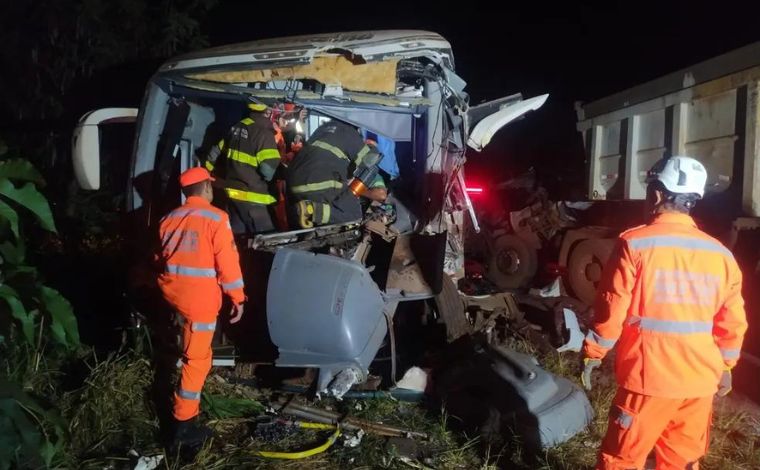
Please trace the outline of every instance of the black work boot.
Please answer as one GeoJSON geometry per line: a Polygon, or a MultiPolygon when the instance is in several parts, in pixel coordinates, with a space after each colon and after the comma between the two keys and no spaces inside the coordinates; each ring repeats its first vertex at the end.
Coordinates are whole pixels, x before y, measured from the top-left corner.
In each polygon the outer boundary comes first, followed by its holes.
{"type": "Polygon", "coordinates": [[[213,434],[209,428],[198,423],[197,417],[186,421],[176,421],[174,436],[172,447],[175,449],[182,447],[193,449],[199,449],[207,439],[211,438],[213,434]]]}

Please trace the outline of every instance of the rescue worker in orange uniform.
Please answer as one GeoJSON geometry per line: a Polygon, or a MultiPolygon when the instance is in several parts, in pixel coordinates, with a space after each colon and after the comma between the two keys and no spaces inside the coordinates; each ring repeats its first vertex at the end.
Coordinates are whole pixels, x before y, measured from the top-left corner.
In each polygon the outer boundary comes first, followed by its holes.
{"type": "Polygon", "coordinates": [[[160,223],[161,252],[159,256],[162,272],[159,276],[158,283],[165,299],[183,318],[183,351],[181,377],[174,398],[173,414],[176,421],[175,444],[198,445],[210,436],[210,431],[194,422],[199,410],[202,387],[212,364],[212,340],[216,326],[218,313],[222,305],[222,292],[229,296],[233,305],[231,323],[236,323],[243,316],[245,296],[238,252],[235,245],[227,213],[210,205],[213,198],[212,178],[205,168],[191,168],[180,175],[180,184],[187,199],[185,204],[167,214],[160,223]]]}
{"type": "Polygon", "coordinates": [[[284,103],[272,111],[272,120],[275,133],[275,140],[281,159],[282,165],[286,166],[301,149],[303,146],[304,137],[303,130],[303,122],[306,116],[306,112],[303,108],[300,112],[297,112],[295,105],[291,103],[284,103]]]}
{"type": "Polygon", "coordinates": [[[304,140],[303,123],[306,116],[306,110],[304,109],[297,113],[294,103],[285,103],[273,108],[272,115],[272,121],[275,133],[275,140],[280,157],[280,164],[274,178],[277,195],[277,202],[273,211],[276,224],[279,231],[288,231],[290,226],[287,214],[285,170],[296,154],[302,149],[304,140]]]}
{"type": "Polygon", "coordinates": [[[592,372],[612,347],[618,345],[615,365],[618,389],[609,414],[609,426],[600,451],[597,469],[642,469],[649,454],[654,449],[658,469],[697,469],[701,458],[707,451],[714,395],[725,396],[731,389],[731,370],[737,363],[747,325],[741,292],[742,275],[732,253],[718,241],[699,230],[689,214],[698,199],[703,198],[707,175],[704,166],[692,157],[675,156],[659,161],[648,174],[647,202],[652,209],[653,219],[649,224],[628,230],[621,235],[600,283],[595,306],[595,320],[584,342],[582,383],[590,390],[592,372]]]}

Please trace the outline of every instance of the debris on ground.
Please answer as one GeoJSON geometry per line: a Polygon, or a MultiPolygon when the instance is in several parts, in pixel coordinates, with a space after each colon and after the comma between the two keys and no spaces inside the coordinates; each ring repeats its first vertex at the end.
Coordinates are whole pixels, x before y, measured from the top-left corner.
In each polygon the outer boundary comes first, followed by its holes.
{"type": "Polygon", "coordinates": [[[361,443],[362,439],[365,434],[363,430],[359,429],[355,434],[351,435],[344,435],[344,440],[343,445],[344,447],[353,448],[358,447],[361,443]]]}
{"type": "Polygon", "coordinates": [[[534,357],[497,345],[475,341],[469,354],[464,349],[456,355],[460,359],[453,362],[436,376],[437,391],[448,412],[460,419],[465,432],[478,433],[484,442],[495,443],[503,440],[503,436],[515,434],[523,447],[534,451],[563,443],[582,431],[592,420],[593,412],[585,393],[575,384],[567,379],[552,374],[539,366],[534,357]]]}
{"type": "Polygon", "coordinates": [[[165,455],[157,455],[149,457],[147,456],[141,456],[138,452],[132,449],[128,452],[128,456],[138,459],[137,460],[133,469],[134,470],[153,470],[159,467],[163,461],[165,455]]]}
{"type": "Polygon", "coordinates": [[[427,373],[422,369],[415,366],[407,370],[404,374],[401,380],[396,383],[396,388],[421,392],[425,392],[427,387],[428,379],[427,373]]]}
{"type": "Polygon", "coordinates": [[[584,336],[580,328],[576,315],[571,309],[563,308],[564,324],[564,328],[566,329],[569,339],[565,344],[557,348],[557,352],[564,352],[568,351],[579,352],[582,348],[584,336]]]}
{"type": "Polygon", "coordinates": [[[407,437],[414,437],[425,439],[428,437],[426,433],[419,432],[375,422],[367,421],[335,412],[312,407],[299,403],[294,400],[290,400],[280,404],[279,411],[284,414],[291,415],[300,418],[322,423],[331,424],[339,424],[343,428],[350,431],[355,431],[362,430],[366,433],[376,434],[381,436],[396,437],[400,436],[407,437]]]}
{"type": "Polygon", "coordinates": [[[411,459],[417,459],[419,450],[417,442],[410,438],[395,437],[387,439],[386,443],[386,448],[389,453],[404,457],[411,459]]]}

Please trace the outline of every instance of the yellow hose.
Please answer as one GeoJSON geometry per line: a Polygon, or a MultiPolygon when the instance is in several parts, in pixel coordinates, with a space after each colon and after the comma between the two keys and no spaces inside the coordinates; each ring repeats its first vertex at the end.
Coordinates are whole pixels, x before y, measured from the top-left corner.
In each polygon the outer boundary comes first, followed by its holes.
{"type": "Polygon", "coordinates": [[[296,421],[295,424],[299,427],[306,429],[312,429],[327,430],[336,429],[336,425],[332,424],[319,423],[313,422],[306,422],[296,421]]]}
{"type": "Polygon", "coordinates": [[[256,452],[255,455],[266,458],[277,459],[288,459],[293,460],[306,458],[323,452],[332,446],[340,435],[340,428],[334,425],[329,424],[306,422],[299,422],[294,423],[298,426],[305,429],[336,429],[333,433],[324,443],[317,447],[299,452],[284,452],[262,451],[256,452]]]}

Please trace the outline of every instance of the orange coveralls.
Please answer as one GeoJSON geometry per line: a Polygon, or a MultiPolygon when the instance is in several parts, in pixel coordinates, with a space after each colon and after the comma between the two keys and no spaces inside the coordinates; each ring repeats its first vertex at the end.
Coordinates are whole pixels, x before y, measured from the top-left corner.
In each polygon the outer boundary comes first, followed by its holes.
{"type": "Polygon", "coordinates": [[[160,223],[161,250],[160,258],[163,270],[157,281],[166,299],[184,319],[183,334],[183,362],[180,382],[174,398],[174,415],[177,420],[184,421],[195,417],[199,412],[201,391],[212,362],[211,344],[215,329],[217,316],[222,304],[222,291],[228,295],[234,304],[239,305],[245,301],[244,288],[238,254],[230,227],[228,215],[200,197],[190,196],[184,205],[167,214],[160,223]]]}
{"type": "Polygon", "coordinates": [[[622,469],[643,468],[648,454],[654,447],[658,469],[698,468],[698,461],[707,451],[713,399],[722,373],[737,363],[747,325],[741,291],[742,275],[732,253],[719,242],[698,229],[691,216],[675,213],[665,213],[657,216],[651,224],[631,229],[621,235],[615,252],[606,266],[595,304],[595,321],[584,342],[584,356],[601,360],[617,342],[616,375],[619,389],[611,407],[607,434],[602,444],[597,469],[622,469]]]}

